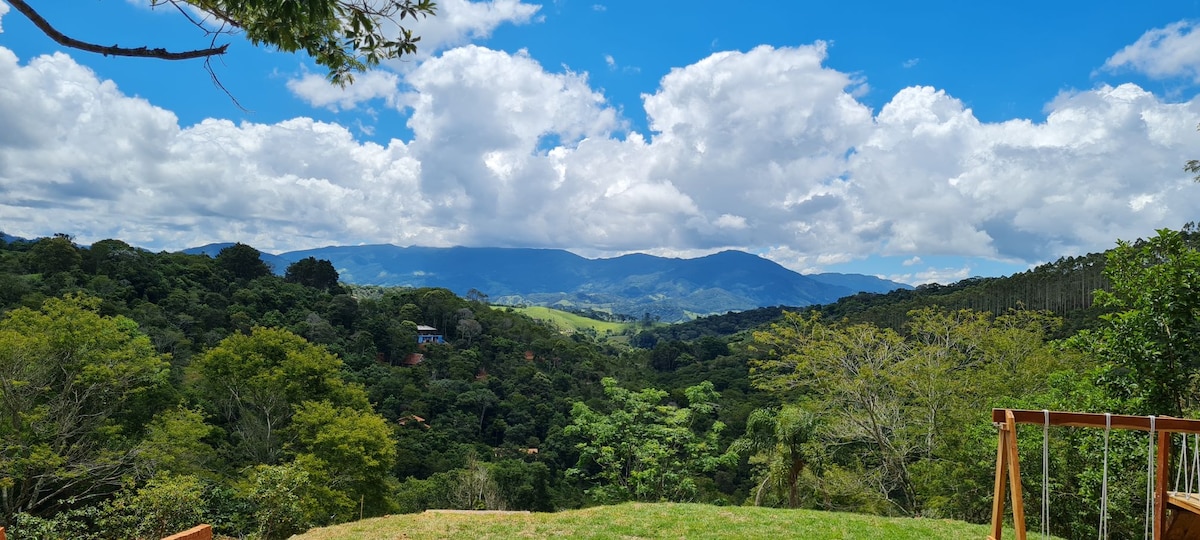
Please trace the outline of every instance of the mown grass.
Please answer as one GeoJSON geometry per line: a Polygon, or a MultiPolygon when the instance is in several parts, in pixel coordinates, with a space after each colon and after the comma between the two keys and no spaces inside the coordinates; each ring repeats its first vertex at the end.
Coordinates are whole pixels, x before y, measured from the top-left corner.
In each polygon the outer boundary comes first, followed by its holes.
{"type": "Polygon", "coordinates": [[[541,306],[531,306],[527,307],[514,308],[515,311],[522,313],[536,320],[549,321],[563,330],[573,332],[585,329],[593,329],[600,337],[609,332],[616,334],[627,328],[632,323],[623,323],[602,321],[581,316],[576,314],[541,306]]]}
{"type": "MultiPolygon", "coordinates": [[[[846,513],[665,503],[629,503],[553,513],[454,513],[432,512],[376,518],[314,530],[295,536],[292,540],[408,540],[453,538],[464,539],[561,538],[584,539],[736,539],[745,538],[830,540],[841,539],[896,540],[936,540],[985,539],[989,532],[988,527],[949,520],[913,518],[892,518],[846,513]]],[[[1015,538],[1013,531],[1006,531],[1005,538],[1015,538]]]]}

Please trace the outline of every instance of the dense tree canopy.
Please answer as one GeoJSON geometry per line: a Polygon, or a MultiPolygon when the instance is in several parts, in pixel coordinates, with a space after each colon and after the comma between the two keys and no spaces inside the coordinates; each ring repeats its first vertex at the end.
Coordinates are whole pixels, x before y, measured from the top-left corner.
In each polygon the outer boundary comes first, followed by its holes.
{"type": "Polygon", "coordinates": [[[260,251],[248,245],[236,242],[234,245],[224,248],[219,252],[215,259],[218,267],[224,270],[237,279],[248,280],[269,275],[271,274],[271,269],[261,258],[260,251]]]}
{"type": "Polygon", "coordinates": [[[698,473],[710,472],[730,458],[719,451],[718,437],[725,427],[722,422],[704,422],[705,418],[714,412],[718,395],[709,382],[685,389],[690,406],[684,407],[662,403],[667,396],[666,392],[652,388],[634,392],[620,387],[615,379],[605,378],[602,382],[605,393],[614,403],[614,410],[607,414],[596,411],[579,401],[572,408],[573,423],[564,430],[566,436],[579,439],[580,460],[572,473],[596,480],[593,493],[599,500],[611,502],[630,500],[655,501],[691,501],[697,494],[695,478],[698,473]]]}
{"type": "Polygon", "coordinates": [[[167,364],[130,319],[103,317],[96,312],[100,301],[71,295],[63,299],[48,299],[39,310],[21,308],[8,312],[0,322],[0,417],[0,507],[8,519],[18,512],[44,512],[60,508],[66,500],[86,500],[106,495],[118,489],[134,464],[135,442],[130,436],[140,431],[153,403],[164,398],[161,393],[168,381],[167,364]]]}
{"type": "Polygon", "coordinates": [[[296,283],[306,286],[329,291],[338,287],[339,274],[330,261],[323,259],[319,260],[314,257],[308,257],[295,262],[288,266],[285,272],[285,281],[296,283]]]}
{"type": "Polygon", "coordinates": [[[1107,324],[1079,339],[1090,351],[1123,367],[1132,392],[1146,401],[1142,411],[1147,413],[1176,415],[1195,412],[1200,403],[1196,393],[1196,378],[1200,366],[1200,252],[1188,245],[1183,233],[1164,229],[1148,241],[1136,243],[1122,242],[1109,254],[1105,273],[1112,284],[1111,292],[1098,292],[1098,301],[1116,312],[1103,317],[1107,324]]]}

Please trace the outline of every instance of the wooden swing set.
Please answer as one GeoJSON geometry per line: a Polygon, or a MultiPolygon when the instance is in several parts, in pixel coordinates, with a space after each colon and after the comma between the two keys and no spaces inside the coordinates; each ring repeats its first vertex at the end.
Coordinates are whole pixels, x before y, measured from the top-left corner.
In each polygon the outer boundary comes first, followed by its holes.
{"type": "MultiPolygon", "coordinates": [[[[1171,434],[1184,434],[1181,468],[1187,468],[1187,435],[1200,435],[1200,420],[1165,417],[1061,412],[1037,410],[993,409],[993,423],[998,427],[998,443],[990,540],[1001,540],[1004,513],[1006,484],[1011,497],[1013,521],[1017,540],[1026,540],[1026,524],[1017,447],[1017,424],[1043,425],[1042,533],[1048,535],[1048,427],[1053,426],[1100,428],[1105,429],[1104,462],[1101,508],[1100,536],[1107,539],[1108,434],[1112,429],[1149,431],[1147,475],[1147,517],[1146,536],[1155,540],[1200,539],[1200,493],[1192,493],[1193,488],[1200,490],[1200,478],[1193,487],[1190,474],[1182,492],[1177,474],[1175,490],[1168,491],[1168,471],[1171,461],[1171,434]]],[[[1200,445],[1192,444],[1195,451],[1192,475],[1200,475],[1200,445]]]]}

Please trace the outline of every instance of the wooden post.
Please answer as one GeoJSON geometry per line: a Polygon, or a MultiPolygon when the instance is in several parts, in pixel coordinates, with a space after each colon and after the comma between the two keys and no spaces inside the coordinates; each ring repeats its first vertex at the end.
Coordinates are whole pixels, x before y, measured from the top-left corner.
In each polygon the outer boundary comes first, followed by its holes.
{"type": "Polygon", "coordinates": [[[998,442],[992,515],[992,533],[988,540],[1001,540],[1004,508],[1005,482],[1007,435],[1008,429],[1008,424],[997,424],[998,434],[998,442]]]}
{"type": "Polygon", "coordinates": [[[1153,540],[1162,540],[1166,532],[1166,512],[1168,473],[1170,462],[1170,433],[1165,431],[1158,431],[1155,479],[1153,519],[1153,540]]]}
{"type": "Polygon", "coordinates": [[[993,504],[992,533],[989,537],[990,540],[1001,540],[1003,524],[1005,485],[1007,479],[1012,504],[1014,527],[1017,540],[1026,540],[1026,528],[1017,443],[1016,421],[1010,410],[1006,415],[1003,423],[998,424],[998,443],[993,504]]]}
{"type": "Polygon", "coordinates": [[[1011,411],[1007,411],[1005,423],[1008,429],[1007,441],[1009,481],[1010,485],[1009,490],[1012,500],[1014,526],[1017,540],[1026,540],[1026,527],[1020,473],[1017,440],[1017,434],[1015,418],[1011,411]]]}

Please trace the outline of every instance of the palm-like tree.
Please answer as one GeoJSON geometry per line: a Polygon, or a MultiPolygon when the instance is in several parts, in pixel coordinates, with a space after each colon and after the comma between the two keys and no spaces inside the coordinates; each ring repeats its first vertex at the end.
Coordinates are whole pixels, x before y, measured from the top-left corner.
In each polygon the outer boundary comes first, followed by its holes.
{"type": "Polygon", "coordinates": [[[769,485],[774,485],[787,488],[789,508],[799,507],[799,479],[809,460],[803,447],[813,438],[820,422],[815,415],[795,405],[786,405],[779,409],[758,409],[748,417],[745,434],[734,442],[732,448],[739,453],[747,454],[765,465],[764,477],[756,492],[755,506],[761,505],[762,498],[769,485]]]}

